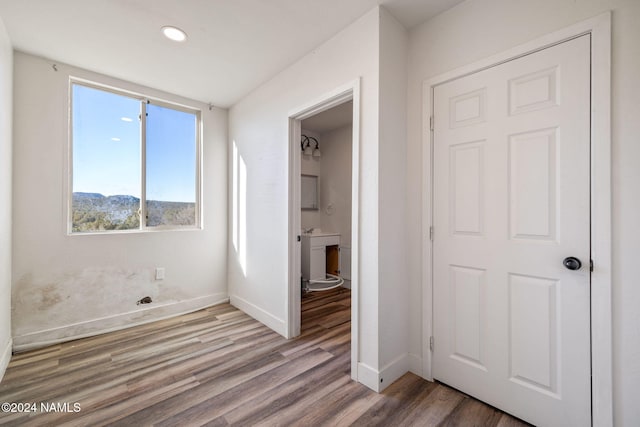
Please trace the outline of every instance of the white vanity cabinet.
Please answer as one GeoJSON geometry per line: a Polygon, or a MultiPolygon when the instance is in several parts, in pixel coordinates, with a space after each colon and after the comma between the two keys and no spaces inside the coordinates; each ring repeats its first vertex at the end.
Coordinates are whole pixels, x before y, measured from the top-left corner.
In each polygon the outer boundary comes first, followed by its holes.
{"type": "Polygon", "coordinates": [[[335,248],[336,254],[339,247],[340,241],[340,234],[324,233],[322,234],[304,234],[301,239],[302,275],[305,281],[309,280],[326,279],[327,270],[327,247],[335,248]]]}

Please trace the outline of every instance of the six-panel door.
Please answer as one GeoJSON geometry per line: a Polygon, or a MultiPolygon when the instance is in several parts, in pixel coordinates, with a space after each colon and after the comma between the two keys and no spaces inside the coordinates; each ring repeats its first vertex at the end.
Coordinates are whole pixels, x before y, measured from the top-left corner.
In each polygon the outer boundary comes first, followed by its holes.
{"type": "Polygon", "coordinates": [[[433,376],[437,379],[537,425],[590,425],[590,278],[589,269],[590,247],[590,38],[586,35],[436,87],[434,91],[433,221],[434,231],[434,333],[433,376]],[[569,256],[583,261],[580,270],[569,270],[562,263],[569,256]]]}

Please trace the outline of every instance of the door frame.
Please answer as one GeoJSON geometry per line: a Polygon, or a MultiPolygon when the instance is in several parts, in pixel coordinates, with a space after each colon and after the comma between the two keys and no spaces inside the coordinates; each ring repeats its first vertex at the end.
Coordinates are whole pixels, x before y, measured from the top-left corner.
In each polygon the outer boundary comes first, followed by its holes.
{"type": "Polygon", "coordinates": [[[301,228],[300,193],[301,155],[300,157],[301,124],[302,120],[349,101],[353,100],[352,117],[352,155],[351,174],[352,178],[351,215],[351,371],[351,378],[357,381],[357,363],[359,359],[358,347],[359,329],[358,317],[359,285],[359,175],[360,131],[360,79],[358,78],[310,101],[290,112],[288,117],[289,123],[289,209],[288,214],[289,234],[288,257],[288,288],[286,304],[287,315],[285,328],[288,339],[300,335],[301,275],[301,244],[298,240],[301,228]]]}
{"type": "Polygon", "coordinates": [[[433,334],[433,243],[431,239],[433,196],[433,133],[430,126],[433,108],[433,91],[436,86],[501,64],[586,34],[591,34],[591,166],[590,170],[591,255],[594,265],[591,275],[591,413],[593,426],[613,426],[612,365],[611,227],[611,51],[611,11],[599,15],[487,58],[442,74],[423,82],[422,95],[423,104],[422,159],[422,227],[423,231],[422,248],[423,266],[422,271],[423,311],[422,330],[423,377],[432,381],[432,354],[430,350],[430,339],[433,334]]]}

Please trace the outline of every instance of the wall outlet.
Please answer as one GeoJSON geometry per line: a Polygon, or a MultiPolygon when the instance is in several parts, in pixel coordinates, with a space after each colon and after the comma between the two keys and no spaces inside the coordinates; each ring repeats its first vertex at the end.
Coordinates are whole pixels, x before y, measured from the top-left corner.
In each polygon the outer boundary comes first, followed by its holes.
{"type": "Polygon", "coordinates": [[[164,280],[165,278],[165,268],[156,268],[156,272],[155,277],[156,280],[164,280]]]}

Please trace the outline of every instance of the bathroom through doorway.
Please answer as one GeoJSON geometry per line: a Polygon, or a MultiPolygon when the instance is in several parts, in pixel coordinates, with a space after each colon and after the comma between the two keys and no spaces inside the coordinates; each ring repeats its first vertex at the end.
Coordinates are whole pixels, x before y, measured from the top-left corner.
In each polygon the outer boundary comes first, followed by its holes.
{"type": "Polygon", "coordinates": [[[359,142],[359,81],[339,89],[291,115],[290,120],[289,174],[290,178],[289,230],[290,234],[289,261],[288,324],[289,337],[299,336],[305,325],[313,321],[314,313],[334,310],[337,323],[343,322],[346,329],[350,325],[351,347],[351,371],[354,378],[357,358],[358,240],[358,164],[359,142]],[[320,303],[310,311],[306,309],[301,314],[301,305],[304,298],[312,298],[320,303]],[[340,295],[338,304],[330,298],[321,298],[336,293],[340,295]]]}

